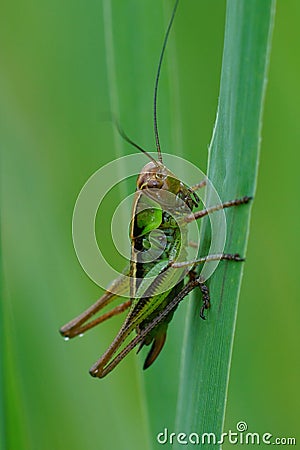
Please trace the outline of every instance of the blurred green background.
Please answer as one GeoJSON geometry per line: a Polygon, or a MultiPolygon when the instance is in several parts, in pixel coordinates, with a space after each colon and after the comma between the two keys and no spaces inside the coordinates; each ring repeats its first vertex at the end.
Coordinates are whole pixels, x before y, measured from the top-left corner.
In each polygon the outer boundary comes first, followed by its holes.
{"type": "MultiPolygon", "coordinates": [[[[58,333],[57,329],[101,296],[101,290],[88,278],[79,265],[72,245],[71,224],[73,207],[81,187],[96,170],[119,155],[135,151],[121,141],[110,124],[103,122],[103,113],[114,110],[130,136],[146,148],[153,149],[152,107],[154,79],[163,36],[173,2],[157,0],[115,0],[50,2],[33,0],[6,3],[1,26],[1,109],[2,187],[2,261],[3,273],[1,313],[1,389],[2,401],[1,442],[3,449],[64,449],[146,449],[155,442],[156,435],[167,425],[171,431],[173,425],[185,308],[182,304],[172,324],[165,350],[155,365],[144,374],[141,369],[141,360],[132,354],[105,380],[93,380],[87,370],[110,343],[122,321],[121,317],[102,325],[82,338],[65,343],[58,333]],[[150,415],[145,403],[149,397],[150,415]]],[[[225,430],[234,429],[239,420],[247,421],[250,431],[269,432],[277,436],[296,436],[299,414],[299,240],[298,177],[300,133],[299,120],[300,91],[299,86],[300,63],[299,42],[300,4],[295,0],[278,0],[265,109],[258,185],[254,203],[249,244],[240,301],[227,406],[225,430]]],[[[224,30],[225,0],[181,1],[164,63],[159,93],[159,126],[163,150],[189,159],[204,170],[216,112],[224,30]]],[[[105,211],[97,219],[98,240],[105,254],[110,255],[111,243],[100,238],[108,231],[114,202],[107,202],[105,211]]],[[[127,237],[128,225],[122,224],[119,231],[127,237]]]]}

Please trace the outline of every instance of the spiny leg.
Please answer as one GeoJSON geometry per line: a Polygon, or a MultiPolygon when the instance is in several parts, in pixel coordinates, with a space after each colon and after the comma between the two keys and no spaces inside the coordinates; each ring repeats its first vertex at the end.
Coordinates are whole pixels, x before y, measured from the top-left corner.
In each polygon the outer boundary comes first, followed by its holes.
{"type": "Polygon", "coordinates": [[[200,316],[204,321],[206,318],[204,314],[204,311],[210,307],[210,297],[209,290],[208,286],[203,282],[205,281],[201,281],[201,276],[198,275],[195,269],[192,269],[188,274],[190,281],[194,281],[194,280],[198,279],[199,284],[198,285],[202,295],[202,299],[203,303],[200,309],[200,316]]]}
{"type": "Polygon", "coordinates": [[[187,295],[196,287],[201,283],[199,276],[197,279],[189,281],[177,295],[171,301],[148,325],[139,332],[137,336],[130,341],[123,350],[122,350],[109,362],[115,351],[120,345],[116,345],[112,347],[94,364],[90,370],[90,374],[94,377],[102,378],[108,374],[135,346],[142,342],[147,335],[158,325],[160,324],[171,311],[175,310],[178,305],[183,299],[187,295]]]}
{"type": "Polygon", "coordinates": [[[183,218],[183,221],[188,223],[201,218],[207,215],[216,211],[234,206],[238,206],[244,204],[246,204],[254,197],[246,196],[245,197],[225,202],[218,205],[212,206],[207,208],[188,215],[183,218]]]}
{"type": "Polygon", "coordinates": [[[194,192],[206,186],[207,183],[206,180],[202,180],[202,181],[190,187],[190,189],[193,193],[194,192]]]}
{"type": "Polygon", "coordinates": [[[103,314],[97,318],[89,321],[88,323],[79,326],[75,329],[73,328],[71,332],[70,330],[66,331],[63,326],[60,330],[60,333],[68,339],[81,335],[88,330],[103,322],[108,319],[117,315],[127,310],[131,305],[132,301],[128,300],[119,305],[118,305],[109,311],[103,314]]]}
{"type": "Polygon", "coordinates": [[[121,297],[128,289],[129,283],[129,277],[123,274],[120,277],[113,281],[105,292],[97,301],[81,314],[60,328],[60,333],[65,337],[70,339],[81,334],[91,328],[107,319],[124,311],[131,305],[131,301],[127,301],[117,306],[110,311],[93,320],[88,320],[99,311],[116,299],[121,297]]]}
{"type": "Polygon", "coordinates": [[[204,314],[204,311],[210,307],[210,298],[209,289],[207,285],[203,282],[200,282],[199,287],[201,291],[202,295],[202,299],[203,303],[200,309],[200,316],[204,321],[206,318],[204,314]]]}
{"type": "MultiPolygon", "coordinates": [[[[234,206],[238,206],[244,204],[246,204],[254,197],[246,196],[245,197],[225,202],[221,204],[207,208],[189,215],[184,218],[184,222],[190,222],[196,220],[205,216],[213,212],[223,209],[234,206]]],[[[194,261],[177,262],[170,262],[170,265],[174,268],[181,268],[193,264],[194,266],[208,261],[226,260],[240,262],[245,260],[238,254],[216,254],[214,255],[209,255],[200,258],[194,261]]],[[[203,282],[199,282],[199,287],[202,294],[203,304],[200,310],[200,318],[205,319],[204,313],[205,309],[208,309],[210,305],[210,298],[208,286],[203,282]]],[[[192,269],[189,273],[190,280],[195,279],[196,272],[192,269]]],[[[204,181],[204,184],[200,183],[192,187],[191,190],[202,187],[206,184],[204,181]]],[[[194,242],[190,241],[188,245],[192,247],[196,247],[196,244],[194,242]]]]}
{"type": "MultiPolygon", "coordinates": [[[[245,259],[238,254],[229,254],[214,254],[205,256],[193,261],[174,262],[170,262],[170,266],[174,268],[181,268],[193,265],[193,267],[202,263],[210,261],[226,261],[243,262],[245,259]]],[[[205,320],[204,311],[210,307],[210,298],[208,286],[202,281],[200,276],[199,281],[199,287],[201,291],[202,295],[203,304],[200,310],[200,317],[205,320]]],[[[189,273],[190,280],[194,280],[197,275],[196,271],[193,268],[189,273]]]]}
{"type": "Polygon", "coordinates": [[[209,308],[210,306],[210,298],[208,286],[203,282],[205,281],[201,281],[201,275],[200,278],[195,269],[191,269],[188,274],[190,281],[193,281],[198,279],[198,285],[202,295],[202,299],[203,303],[200,309],[200,317],[205,320],[206,318],[204,315],[204,310],[209,308]]]}
{"type": "Polygon", "coordinates": [[[176,262],[170,261],[169,266],[170,267],[176,268],[180,268],[187,267],[191,265],[197,265],[210,261],[220,261],[225,260],[229,261],[242,262],[246,260],[243,258],[238,254],[231,254],[223,253],[221,254],[214,254],[208,255],[192,261],[188,261],[176,262]]]}
{"type": "MultiPolygon", "coordinates": [[[[178,262],[171,263],[171,267],[176,268],[182,268],[194,264],[194,266],[208,261],[218,261],[224,260],[229,261],[242,262],[246,259],[241,258],[239,254],[212,254],[214,255],[209,255],[200,258],[194,261],[190,261],[178,262]]],[[[210,307],[210,298],[209,289],[207,285],[202,281],[200,276],[199,278],[199,287],[201,291],[203,303],[200,310],[200,317],[205,320],[206,318],[203,312],[210,307]]],[[[196,271],[193,268],[189,273],[190,280],[195,280],[197,275],[196,271]]]]}
{"type": "Polygon", "coordinates": [[[196,191],[206,186],[206,180],[202,180],[202,181],[188,188],[189,193],[193,195],[194,199],[194,204],[197,208],[200,201],[200,199],[196,193],[196,191]]]}

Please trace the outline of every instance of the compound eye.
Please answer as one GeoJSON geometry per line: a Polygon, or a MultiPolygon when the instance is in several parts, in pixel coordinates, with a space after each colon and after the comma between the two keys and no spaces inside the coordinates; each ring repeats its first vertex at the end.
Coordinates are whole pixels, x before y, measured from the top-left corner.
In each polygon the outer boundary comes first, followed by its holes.
{"type": "Polygon", "coordinates": [[[163,185],[163,180],[155,178],[156,179],[152,179],[148,181],[147,186],[149,188],[161,189],[161,188],[163,185]]]}

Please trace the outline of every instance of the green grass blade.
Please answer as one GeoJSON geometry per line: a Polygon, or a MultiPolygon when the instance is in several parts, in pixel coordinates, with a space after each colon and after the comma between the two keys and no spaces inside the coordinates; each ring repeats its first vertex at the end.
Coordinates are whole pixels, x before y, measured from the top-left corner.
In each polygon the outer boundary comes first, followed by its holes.
{"type": "MultiPolygon", "coordinates": [[[[217,189],[223,201],[247,195],[253,195],[255,191],[260,139],[262,110],[265,88],[275,4],[274,0],[251,0],[229,0],[227,6],[225,36],[218,115],[210,149],[208,175],[217,189]]],[[[222,431],[225,409],[229,372],[243,264],[221,263],[209,283],[212,302],[207,321],[203,323],[199,318],[200,301],[199,296],[190,305],[187,322],[178,406],[176,432],[213,432],[218,436],[222,431]]],[[[250,206],[244,206],[227,211],[227,240],[225,251],[245,255],[250,217],[250,206]]],[[[208,230],[207,220],[202,229],[204,235],[208,230]]]]}

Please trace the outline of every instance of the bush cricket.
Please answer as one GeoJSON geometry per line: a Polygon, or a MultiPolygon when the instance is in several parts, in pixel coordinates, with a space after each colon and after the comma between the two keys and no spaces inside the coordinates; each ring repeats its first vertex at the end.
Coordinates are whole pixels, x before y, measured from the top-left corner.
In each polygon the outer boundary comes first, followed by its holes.
{"type": "Polygon", "coordinates": [[[117,121],[115,121],[119,132],[123,139],[140,151],[150,160],[143,168],[138,176],[130,226],[131,254],[129,266],[120,277],[113,281],[102,296],[88,309],[60,329],[60,333],[66,338],[72,338],[82,334],[89,329],[106,320],[125,311],[129,310],[124,322],[112,343],[101,357],[90,369],[90,374],[94,377],[103,378],[135,347],[139,345],[138,351],[145,345],[151,347],[144,364],[144,369],[148,368],[158,356],[164,346],[168,326],[179,303],[197,286],[202,294],[202,304],[200,308],[200,318],[205,319],[204,311],[210,307],[210,297],[208,287],[195,270],[196,266],[208,261],[224,260],[239,262],[245,260],[238,254],[211,254],[191,261],[185,260],[188,243],[188,224],[218,210],[248,203],[252,198],[247,196],[193,212],[193,209],[198,207],[200,201],[196,191],[206,185],[204,180],[191,188],[178,179],[163,163],[157,123],[157,92],[163,59],[170,31],[173,23],[179,0],[176,0],[164,39],[155,79],[154,98],[154,130],[157,154],[157,159],[129,138],[117,121]],[[117,298],[121,303],[99,316],[94,316],[117,298]],[[136,336],[125,346],[125,341],[135,330],[136,336]],[[128,299],[124,302],[124,292],[129,292],[128,299]]]}

